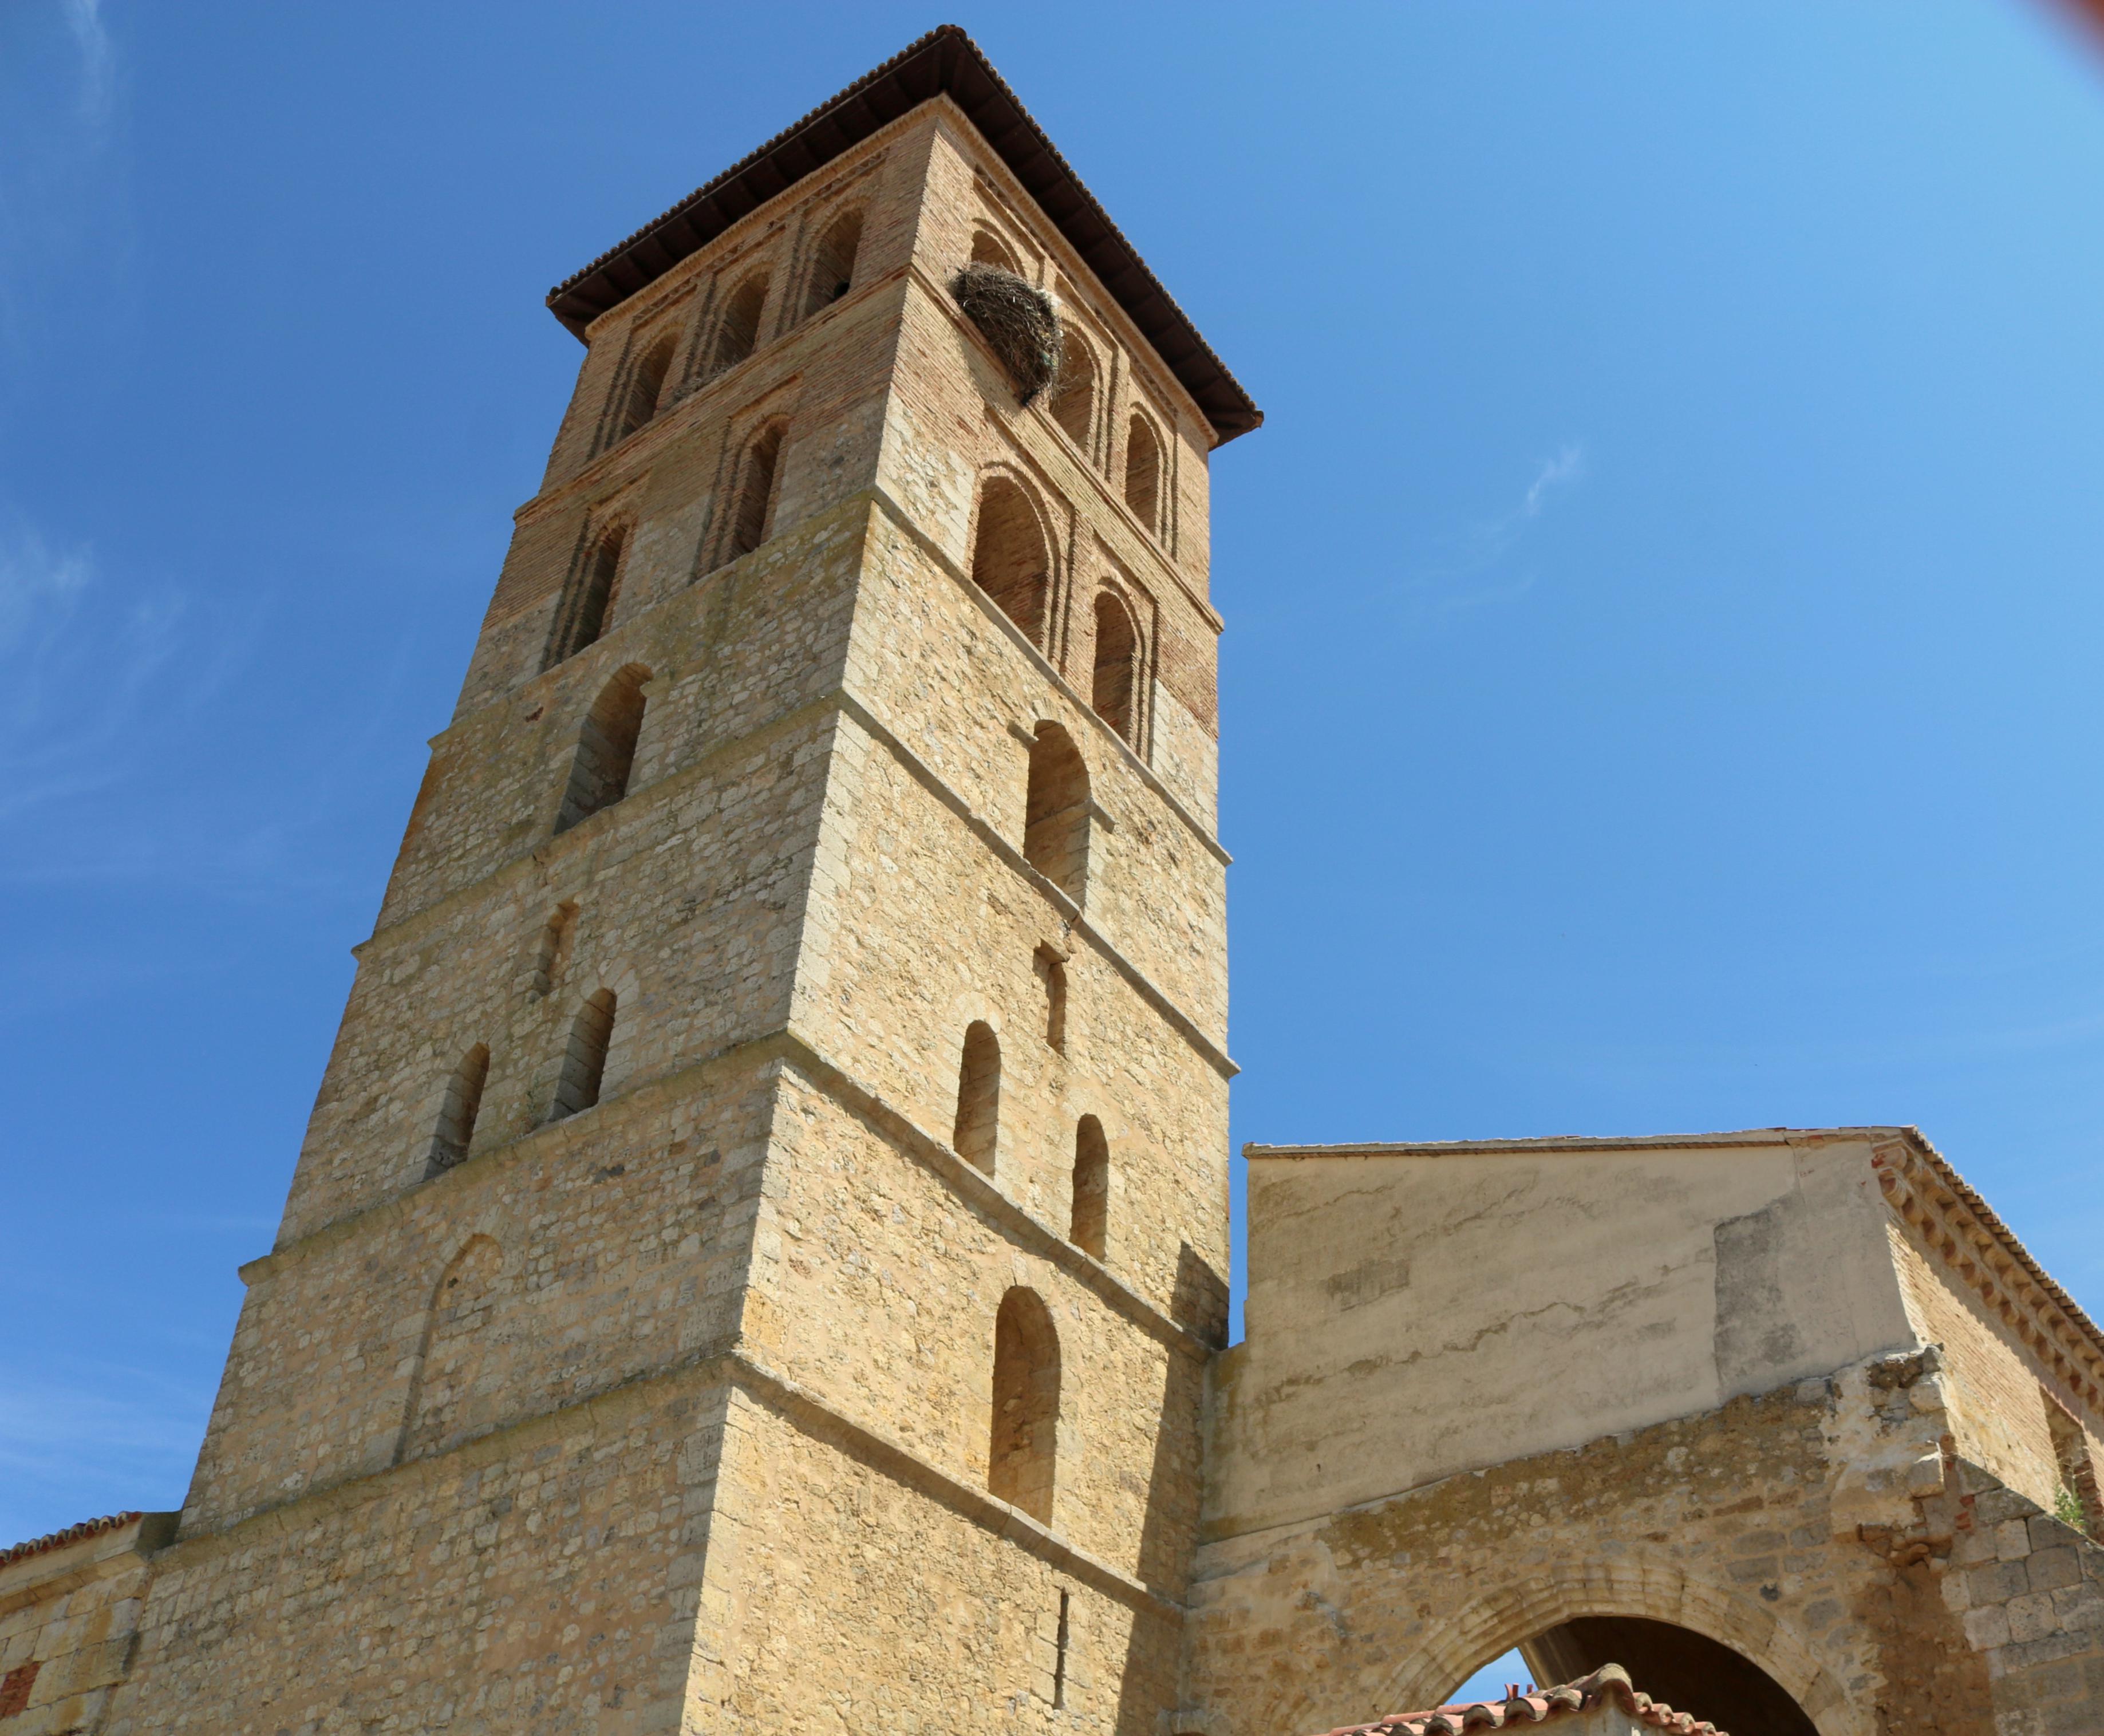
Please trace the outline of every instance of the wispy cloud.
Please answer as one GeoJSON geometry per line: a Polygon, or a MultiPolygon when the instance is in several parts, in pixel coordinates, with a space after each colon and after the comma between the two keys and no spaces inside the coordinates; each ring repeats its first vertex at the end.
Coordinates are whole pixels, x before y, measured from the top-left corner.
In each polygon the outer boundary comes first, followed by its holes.
{"type": "Polygon", "coordinates": [[[114,61],[111,42],[101,17],[100,0],[62,0],[65,21],[80,50],[82,65],[81,113],[91,123],[100,124],[109,119],[113,102],[114,61]]]}
{"type": "Polygon", "coordinates": [[[1555,496],[1583,481],[1587,471],[1586,453],[1582,444],[1570,442],[1540,463],[1517,503],[1498,517],[1476,522],[1449,538],[1434,556],[1405,580],[1406,598],[1421,616],[1435,617],[1515,599],[1531,591],[1539,577],[1538,568],[1515,571],[1512,558],[1547,512],[1555,496]]]}
{"type": "Polygon", "coordinates": [[[1543,463],[1527,490],[1520,511],[1528,520],[1540,516],[1550,490],[1582,480],[1585,471],[1585,449],[1576,444],[1566,444],[1556,456],[1543,463]]]}
{"type": "Polygon", "coordinates": [[[0,1374],[0,1546],[103,1512],[139,1506],[172,1506],[179,1502],[207,1421],[211,1399],[209,1390],[168,1379],[149,1368],[112,1366],[82,1370],[85,1379],[56,1383],[20,1372],[0,1374]]]}

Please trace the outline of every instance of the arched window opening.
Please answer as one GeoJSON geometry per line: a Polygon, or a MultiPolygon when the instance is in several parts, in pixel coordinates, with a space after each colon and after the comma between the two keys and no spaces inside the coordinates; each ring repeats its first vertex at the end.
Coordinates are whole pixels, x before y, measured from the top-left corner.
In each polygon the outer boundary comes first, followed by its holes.
{"type": "Polygon", "coordinates": [[[858,210],[839,216],[826,230],[813,255],[805,315],[807,318],[845,296],[852,287],[863,230],[863,216],[858,210]]]}
{"type": "Polygon", "coordinates": [[[488,1071],[491,1054],[486,1045],[477,1043],[466,1053],[448,1080],[427,1158],[426,1180],[463,1161],[468,1154],[488,1071]]]}
{"type": "Polygon", "coordinates": [[[1020,275],[1014,254],[1003,241],[989,229],[981,227],[974,230],[970,263],[991,266],[1020,275]]]}
{"type": "Polygon", "coordinates": [[[557,1121],[596,1105],[600,1100],[605,1064],[614,1028],[617,999],[613,989],[601,988],[586,1000],[573,1019],[561,1063],[549,1120],[557,1121]]]}
{"type": "Polygon", "coordinates": [[[488,1328],[497,1295],[502,1256],[497,1244],[487,1235],[475,1235],[447,1263],[428,1305],[394,1456],[397,1463],[451,1445],[488,1424],[494,1394],[484,1377],[490,1365],[488,1328]]]}
{"type": "Polygon", "coordinates": [[[1083,900],[1087,872],[1090,800],[1087,767],[1068,731],[1058,724],[1047,721],[1039,723],[1030,755],[1026,800],[1023,851],[1026,860],[1079,904],[1083,900]]]}
{"type": "Polygon", "coordinates": [[[601,535],[576,573],[554,620],[543,669],[551,668],[597,641],[613,620],[617,603],[626,536],[626,526],[616,526],[601,535]]]}
{"type": "Polygon", "coordinates": [[[1036,950],[1032,966],[1045,995],[1045,1038],[1051,1048],[1063,1054],[1066,1043],[1067,980],[1062,956],[1049,944],[1041,944],[1036,950]]]}
{"type": "Polygon", "coordinates": [[[537,945],[532,980],[533,992],[538,996],[548,995],[560,980],[568,962],[575,933],[578,908],[576,901],[566,901],[559,906],[543,927],[537,945]]]}
{"type": "Polygon", "coordinates": [[[1158,533],[1162,463],[1161,449],[1145,417],[1134,413],[1129,426],[1124,485],[1125,500],[1150,533],[1158,533]]]}
{"type": "Polygon", "coordinates": [[[1095,634],[1091,703],[1097,714],[1129,743],[1135,741],[1139,642],[1131,614],[1117,597],[1108,591],[1099,592],[1094,605],[1095,634]]]}
{"type": "Polygon", "coordinates": [[[998,1309],[996,1326],[992,1421],[988,1480],[989,1492],[1049,1526],[1052,1521],[1055,1494],[1057,1435],[1060,1404],[1060,1352],[1054,1321],[1044,1301],[1032,1290],[1018,1286],[1007,1291],[998,1309]]]}
{"type": "Polygon", "coordinates": [[[997,1149],[1001,1087],[1001,1057],[998,1038],[984,1021],[975,1021],[968,1028],[963,1047],[952,1145],[958,1154],[987,1175],[994,1174],[997,1149]]]}
{"type": "Polygon", "coordinates": [[[1050,406],[1052,417],[1085,456],[1090,452],[1095,407],[1098,376],[1090,349],[1070,328],[1065,335],[1060,373],[1050,406]]]}
{"type": "Polygon", "coordinates": [[[1815,1725],[1784,1688],[1758,1665],[1730,1647],[1688,1628],[1643,1617],[1597,1615],[1572,1618],[1521,1644],[1520,1651],[1536,1680],[1545,1685],[1571,1681],[1608,1662],[1620,1664],[1643,1691],[1699,1720],[1706,1720],[1734,1736],[1817,1736],[1815,1725]]]}
{"type": "Polygon", "coordinates": [[[729,555],[733,560],[756,550],[772,536],[779,457],[783,435],[782,424],[771,422],[747,449],[742,465],[729,555]]]}
{"type": "Polygon", "coordinates": [[[1106,1257],[1107,1244],[1109,1155],[1107,1140],[1099,1118],[1085,1114],[1077,1124],[1072,1180],[1070,1241],[1100,1261],[1106,1257]]]}
{"type": "Polygon", "coordinates": [[[631,374],[627,395],[617,437],[624,437],[653,419],[657,413],[676,344],[676,332],[666,332],[650,346],[636,363],[631,374]]]}
{"type": "Polygon", "coordinates": [[[627,790],[646,704],[644,689],[650,672],[634,664],[622,670],[608,683],[585,719],[573,758],[571,774],[555,828],[559,834],[623,798],[627,790]]]}
{"type": "Polygon", "coordinates": [[[1038,517],[1023,488],[1005,476],[988,480],[982,493],[972,563],[973,580],[1041,649],[1045,645],[1044,618],[1050,585],[1050,556],[1038,517]]]}
{"type": "Polygon", "coordinates": [[[711,378],[729,369],[751,355],[757,345],[760,321],[769,280],[764,273],[747,279],[728,297],[717,329],[708,371],[711,378]]]}
{"type": "Polygon", "coordinates": [[[2053,1506],[2057,1518],[2095,1539],[2104,1538],[2104,1505],[2087,1439],[2079,1421],[2055,1394],[2041,1385],[2039,1390],[2057,1463],[2059,1484],[2053,1506]]]}

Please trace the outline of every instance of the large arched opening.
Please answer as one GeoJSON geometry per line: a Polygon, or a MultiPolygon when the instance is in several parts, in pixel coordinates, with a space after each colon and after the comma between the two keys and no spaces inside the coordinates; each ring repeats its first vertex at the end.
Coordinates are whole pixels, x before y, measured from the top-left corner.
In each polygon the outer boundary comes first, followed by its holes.
{"type": "Polygon", "coordinates": [[[1525,1586],[1512,1586],[1469,1601],[1378,1691],[1384,1705],[1408,1711],[1450,1703],[1460,1685],[1491,1662],[1517,1649],[1534,1683],[1546,1686],[1577,1680],[1607,1662],[1621,1665],[1638,1691],[1737,1736],[1858,1736],[1864,1728],[1836,1680],[1781,1620],[1736,1594],[1654,1561],[1644,1565],[1594,1562],[1549,1571],[1525,1586]]]}

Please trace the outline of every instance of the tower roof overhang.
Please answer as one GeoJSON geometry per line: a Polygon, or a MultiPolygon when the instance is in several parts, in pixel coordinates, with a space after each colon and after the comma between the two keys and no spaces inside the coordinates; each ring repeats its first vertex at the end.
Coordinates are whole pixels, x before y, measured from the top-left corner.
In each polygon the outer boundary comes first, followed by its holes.
{"type": "Polygon", "coordinates": [[[944,24],[858,80],[551,291],[546,302],[559,321],[582,340],[591,322],[644,288],[743,217],[923,102],[946,95],[964,112],[1192,397],[1223,443],[1261,424],[1263,415],[970,38],[959,26],[944,24]]]}

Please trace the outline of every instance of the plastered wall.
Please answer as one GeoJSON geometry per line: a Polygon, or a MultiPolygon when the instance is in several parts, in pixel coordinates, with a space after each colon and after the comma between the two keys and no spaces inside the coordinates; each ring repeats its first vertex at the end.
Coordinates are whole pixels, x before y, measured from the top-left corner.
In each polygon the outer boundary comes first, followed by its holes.
{"type": "Polygon", "coordinates": [[[1207,1502],[1209,1528],[1242,1530],[1415,1488],[1446,1475],[1714,1408],[1736,1393],[1762,1392],[1913,1341],[1883,1246],[1884,1211],[1861,1140],[1718,1136],[1714,1140],[1657,1145],[1550,1142],[1515,1147],[1418,1148],[1301,1156],[1252,1154],[1247,1339],[1219,1366],[1207,1502]]]}

